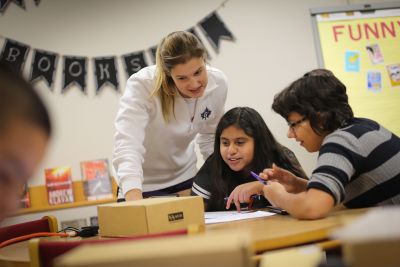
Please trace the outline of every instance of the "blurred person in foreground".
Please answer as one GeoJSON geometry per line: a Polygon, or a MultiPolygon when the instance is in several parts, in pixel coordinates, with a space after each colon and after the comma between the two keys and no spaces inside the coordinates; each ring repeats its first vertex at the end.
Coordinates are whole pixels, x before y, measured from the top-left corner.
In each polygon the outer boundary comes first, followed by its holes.
{"type": "Polygon", "coordinates": [[[23,79],[21,75],[14,71],[4,62],[0,62],[0,222],[6,217],[13,214],[18,207],[21,189],[33,175],[36,168],[43,158],[51,135],[51,124],[48,112],[44,104],[39,96],[28,82],[23,79]]]}

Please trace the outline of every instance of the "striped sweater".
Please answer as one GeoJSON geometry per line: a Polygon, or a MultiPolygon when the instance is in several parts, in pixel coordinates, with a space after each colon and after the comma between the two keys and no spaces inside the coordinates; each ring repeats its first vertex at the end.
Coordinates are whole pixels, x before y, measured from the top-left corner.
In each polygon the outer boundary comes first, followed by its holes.
{"type": "Polygon", "coordinates": [[[344,128],[339,129],[326,136],[320,149],[316,168],[313,173],[308,184],[308,188],[315,188],[329,193],[335,200],[336,204],[342,203],[349,208],[357,208],[386,205],[400,204],[400,138],[377,123],[371,120],[359,118],[355,118],[349,125],[344,128]]]}

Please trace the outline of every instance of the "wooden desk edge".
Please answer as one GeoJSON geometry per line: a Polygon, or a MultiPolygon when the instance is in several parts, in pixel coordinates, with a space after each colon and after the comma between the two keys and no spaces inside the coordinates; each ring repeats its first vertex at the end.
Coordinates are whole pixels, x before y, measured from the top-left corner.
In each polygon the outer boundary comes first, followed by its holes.
{"type": "Polygon", "coordinates": [[[103,204],[115,202],[118,200],[114,197],[112,198],[98,200],[86,201],[80,201],[63,204],[56,205],[36,208],[27,208],[21,209],[14,214],[14,216],[16,216],[33,213],[49,211],[54,210],[66,209],[73,208],[103,204]]]}
{"type": "Polygon", "coordinates": [[[281,237],[263,241],[255,241],[254,248],[257,253],[261,253],[270,250],[285,248],[292,246],[300,245],[310,243],[314,243],[319,241],[323,241],[328,239],[332,229],[334,229],[334,227],[327,229],[322,229],[306,232],[308,233],[301,233],[290,236],[281,237]]]}

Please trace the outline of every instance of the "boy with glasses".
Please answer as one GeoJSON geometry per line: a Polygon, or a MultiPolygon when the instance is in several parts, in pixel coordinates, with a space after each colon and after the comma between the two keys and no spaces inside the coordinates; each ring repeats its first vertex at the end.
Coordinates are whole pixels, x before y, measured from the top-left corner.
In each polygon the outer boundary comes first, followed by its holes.
{"type": "Polygon", "coordinates": [[[348,208],[358,208],[400,204],[400,138],[376,122],[365,118],[355,118],[349,104],[345,85],[336,78],[331,71],[323,69],[317,69],[307,73],[281,92],[275,96],[272,109],[288,121],[289,128],[288,137],[293,138],[309,152],[319,152],[317,165],[308,181],[297,177],[290,172],[275,165],[270,169],[266,169],[259,175],[269,183],[263,187],[264,196],[273,204],[288,211],[292,216],[302,219],[316,219],[325,217],[336,205],[342,204],[348,208]]]}

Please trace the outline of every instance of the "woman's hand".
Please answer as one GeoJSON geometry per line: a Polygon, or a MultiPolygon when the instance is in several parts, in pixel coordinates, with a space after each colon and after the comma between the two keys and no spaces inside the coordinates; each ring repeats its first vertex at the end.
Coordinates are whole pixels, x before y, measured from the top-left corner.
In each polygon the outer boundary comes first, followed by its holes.
{"type": "Polygon", "coordinates": [[[226,209],[229,209],[232,202],[234,203],[238,211],[240,211],[240,203],[249,203],[250,201],[250,197],[255,194],[262,194],[263,192],[263,187],[264,185],[258,181],[254,181],[256,182],[251,182],[239,185],[232,191],[227,201],[226,205],[226,209]]]}
{"type": "Polygon", "coordinates": [[[260,173],[260,177],[268,181],[274,181],[278,182],[283,185],[286,191],[290,193],[296,193],[301,192],[306,190],[307,182],[307,180],[299,178],[290,172],[277,166],[276,164],[273,164],[271,169],[264,169],[262,173],[260,173]]]}
{"type": "Polygon", "coordinates": [[[129,191],[125,194],[125,200],[127,201],[131,201],[143,199],[142,192],[141,190],[137,189],[133,189],[129,191]]]}

